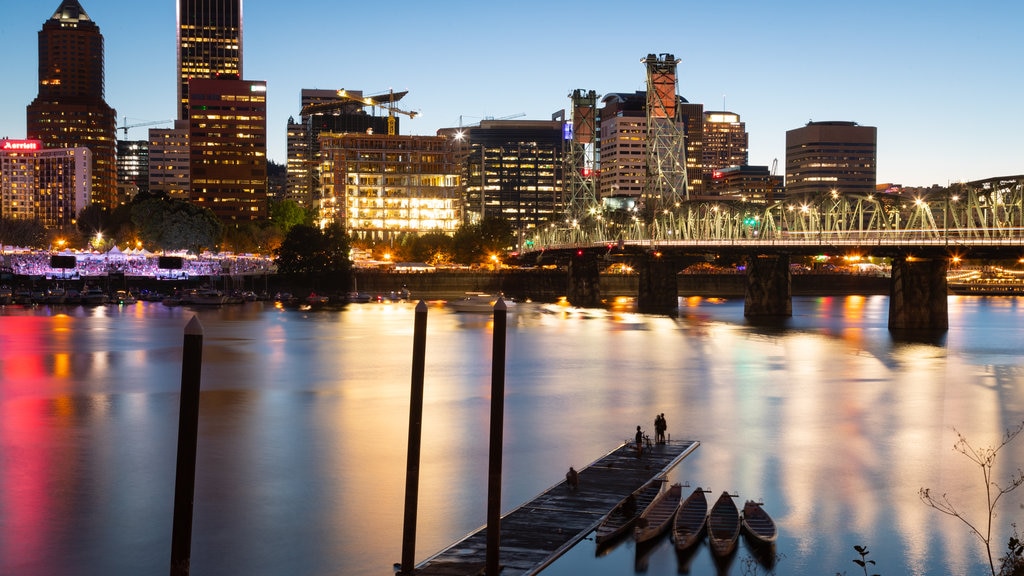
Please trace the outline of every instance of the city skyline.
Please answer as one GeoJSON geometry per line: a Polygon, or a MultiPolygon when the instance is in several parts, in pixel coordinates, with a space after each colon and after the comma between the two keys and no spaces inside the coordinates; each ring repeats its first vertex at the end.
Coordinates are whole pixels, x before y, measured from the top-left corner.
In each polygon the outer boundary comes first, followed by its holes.
{"type": "MultiPolygon", "coordinates": [[[[785,132],[813,121],[851,121],[878,128],[878,181],[916,187],[1024,173],[1018,139],[1024,131],[1024,111],[1019,101],[1024,81],[1014,74],[1024,43],[1013,36],[1024,7],[985,1],[970,7],[877,2],[825,7],[803,1],[772,5],[743,0],[724,7],[670,5],[654,14],[637,13],[626,5],[601,1],[554,7],[534,1],[508,6],[445,2],[384,10],[370,3],[339,8],[322,0],[300,0],[282,5],[249,2],[244,13],[245,79],[268,81],[268,157],[284,164],[287,119],[299,115],[302,88],[362,90],[365,94],[409,90],[399,107],[423,114],[415,119],[401,118],[403,134],[433,135],[437,129],[477,123],[484,117],[542,119],[570,105],[568,94],[575,89],[595,90],[599,94],[645,90],[644,55],[670,53],[679,59],[679,94],[707,110],[727,110],[739,114],[750,135],[749,163],[756,165],[785,164],[785,132]],[[581,39],[594,39],[585,50],[581,39]]],[[[82,6],[105,34],[106,100],[118,112],[118,126],[176,119],[175,1],[146,4],[143,12],[126,0],[82,0],[82,6]]],[[[0,38],[10,54],[0,71],[5,89],[0,94],[0,137],[25,138],[25,111],[38,89],[37,34],[60,0],[5,5],[0,38]]],[[[130,129],[128,139],[146,139],[148,126],[130,129]]]]}

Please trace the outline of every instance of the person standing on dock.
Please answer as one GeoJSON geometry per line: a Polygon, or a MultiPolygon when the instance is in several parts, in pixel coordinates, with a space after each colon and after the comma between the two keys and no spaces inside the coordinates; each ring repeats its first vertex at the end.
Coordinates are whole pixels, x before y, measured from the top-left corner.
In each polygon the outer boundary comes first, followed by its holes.
{"type": "Polygon", "coordinates": [[[639,424],[636,429],[635,438],[635,443],[638,457],[642,454],[643,448],[644,435],[639,424]]]}
{"type": "Polygon", "coordinates": [[[571,465],[570,468],[566,475],[566,480],[568,488],[572,491],[577,491],[579,484],[579,479],[578,472],[571,465]]]}

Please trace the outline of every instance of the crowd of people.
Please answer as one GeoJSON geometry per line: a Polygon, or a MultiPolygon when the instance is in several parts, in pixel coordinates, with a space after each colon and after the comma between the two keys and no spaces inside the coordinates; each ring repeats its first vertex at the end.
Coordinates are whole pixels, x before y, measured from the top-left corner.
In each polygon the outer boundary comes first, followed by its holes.
{"type": "Polygon", "coordinates": [[[91,253],[75,254],[75,268],[53,268],[51,260],[52,252],[21,252],[2,255],[3,265],[9,267],[15,275],[38,276],[50,278],[76,278],[114,274],[129,276],[177,278],[223,275],[260,275],[273,273],[275,269],[272,259],[253,256],[218,255],[208,254],[182,257],[182,269],[162,269],[159,265],[161,256],[150,254],[129,254],[91,253]]]}

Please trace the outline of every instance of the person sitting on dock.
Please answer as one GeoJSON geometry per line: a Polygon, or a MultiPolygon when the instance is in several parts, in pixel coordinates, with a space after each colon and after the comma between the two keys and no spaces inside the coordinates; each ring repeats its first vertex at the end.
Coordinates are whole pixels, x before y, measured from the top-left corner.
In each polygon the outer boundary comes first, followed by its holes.
{"type": "Polygon", "coordinates": [[[571,466],[569,470],[566,474],[566,480],[568,488],[572,491],[577,491],[579,484],[579,476],[577,471],[571,466]]]}

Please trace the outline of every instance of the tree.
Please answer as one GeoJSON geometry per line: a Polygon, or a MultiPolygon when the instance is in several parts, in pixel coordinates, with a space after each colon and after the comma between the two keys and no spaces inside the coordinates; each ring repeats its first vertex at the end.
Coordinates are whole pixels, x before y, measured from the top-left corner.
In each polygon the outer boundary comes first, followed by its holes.
{"type": "Polygon", "coordinates": [[[451,263],[453,256],[453,238],[442,232],[430,232],[412,240],[410,248],[410,253],[412,261],[423,262],[436,266],[446,265],[451,263]]]}
{"type": "Polygon", "coordinates": [[[954,429],[958,438],[952,449],[964,455],[980,468],[983,477],[987,500],[986,524],[982,527],[977,520],[971,521],[944,493],[940,496],[934,496],[929,488],[920,488],[919,495],[924,503],[944,514],[958,519],[966,525],[969,529],[984,544],[992,576],[996,575],[992,546],[993,542],[993,521],[996,516],[996,505],[1002,497],[1024,484],[1024,470],[1018,467],[1016,472],[1012,473],[1006,485],[1001,485],[993,480],[993,471],[999,451],[1024,430],[1024,420],[1016,428],[1007,430],[1001,443],[994,447],[976,448],[971,445],[963,434],[954,429]]]}
{"type": "Polygon", "coordinates": [[[270,216],[270,220],[278,226],[282,234],[287,234],[293,226],[300,224],[312,225],[312,214],[297,203],[291,200],[284,200],[271,202],[269,208],[270,216]]]}
{"type": "Polygon", "coordinates": [[[211,210],[182,200],[157,198],[148,198],[132,205],[131,217],[139,236],[146,244],[162,250],[188,250],[194,253],[199,253],[206,249],[215,248],[222,233],[222,225],[211,210]]]}
{"type": "Polygon", "coordinates": [[[36,248],[44,248],[48,246],[49,238],[45,226],[37,220],[16,219],[3,216],[0,220],[0,246],[9,245],[36,248]]]}
{"type": "Polygon", "coordinates": [[[351,273],[351,261],[349,255],[349,243],[347,235],[342,227],[336,224],[322,230],[314,226],[300,224],[293,227],[285,237],[278,249],[274,251],[276,264],[279,273],[307,283],[314,287],[325,283],[336,286],[348,286],[351,273]]]}

